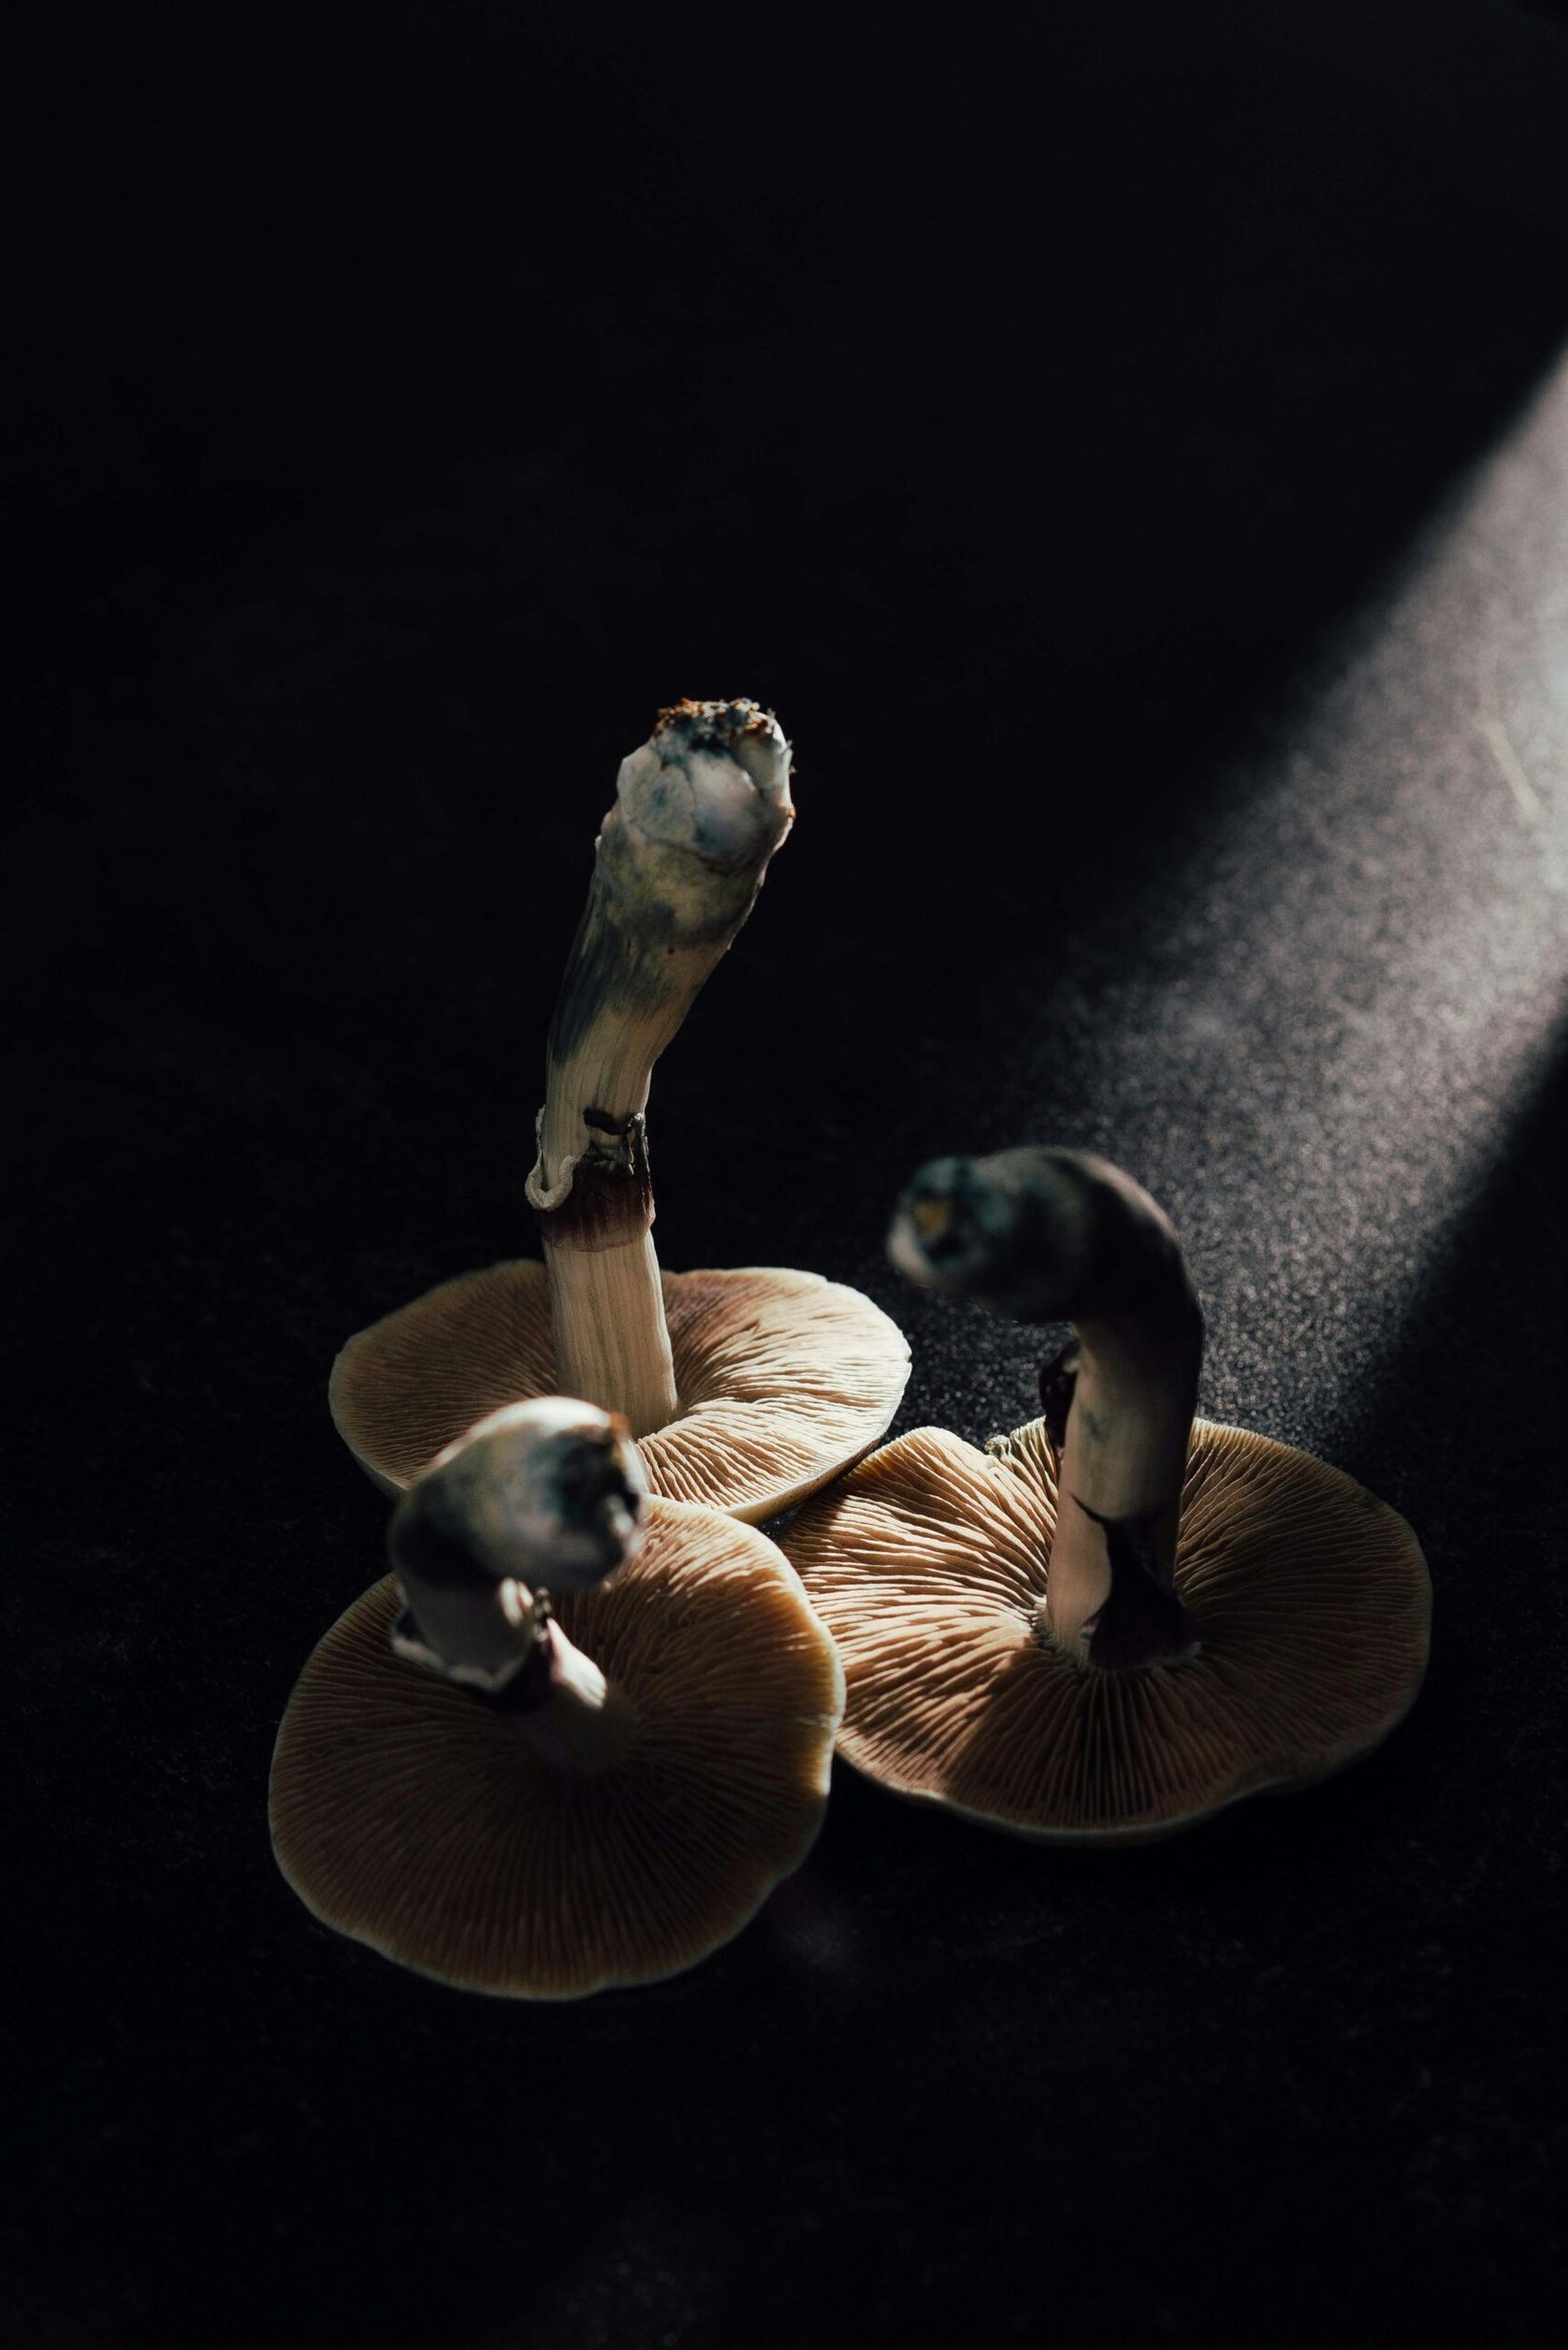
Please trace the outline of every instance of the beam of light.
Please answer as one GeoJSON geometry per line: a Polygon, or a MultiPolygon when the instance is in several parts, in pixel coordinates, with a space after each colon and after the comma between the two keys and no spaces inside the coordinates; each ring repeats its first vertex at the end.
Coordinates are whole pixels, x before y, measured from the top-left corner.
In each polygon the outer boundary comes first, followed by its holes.
{"type": "Polygon", "coordinates": [[[971,1145],[1048,1138],[1100,1148],[1147,1180],[1182,1228],[1211,1317],[1205,1408],[1324,1450],[1379,1365],[1446,1246],[1483,1191],[1549,1060],[1568,1006],[1568,364],[1417,540],[1397,577],[1346,631],[1261,747],[1243,757],[1155,885],[1029,960],[987,975],[986,1025],[1029,1040],[1005,1097],[977,1107],[971,1145]]]}

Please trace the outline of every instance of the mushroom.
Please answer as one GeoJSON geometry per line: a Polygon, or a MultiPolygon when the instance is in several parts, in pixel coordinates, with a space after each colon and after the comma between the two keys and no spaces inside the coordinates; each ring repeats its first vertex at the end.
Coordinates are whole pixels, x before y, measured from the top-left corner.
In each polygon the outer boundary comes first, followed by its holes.
{"type": "Polygon", "coordinates": [[[321,1640],[296,1685],[275,1741],[270,1804],[273,1848],[285,1878],[318,1919],[403,1964],[454,1985],[514,1997],[569,1998],[682,1972],[736,1934],[811,1846],[824,1809],[844,1682],[835,1652],[784,1554],[761,1533],[714,1510],[651,1498],[623,1422],[589,1405],[550,1397],[503,1408],[450,1448],[399,1502],[388,1535],[393,1573],[365,1593],[321,1640]]]}
{"type": "Polygon", "coordinates": [[[764,1269],[662,1273],[656,1256],[645,1117],[653,1065],[753,906],[769,859],[791,824],[790,748],[772,715],[747,702],[682,702],[661,714],[649,742],[623,761],[550,1031],[545,1103],[537,1122],[538,1158],[525,1187],[542,1234],[544,1264],[515,1259],[452,1279],[349,1340],[333,1366],[328,1398],[338,1432],[381,1491],[397,1493],[464,1430],[503,1402],[566,1390],[622,1415],[642,1448],[652,1492],[760,1521],[791,1506],[875,1444],[891,1420],[908,1376],[908,1346],[891,1319],[861,1294],[809,1272],[764,1269]]]}
{"type": "Polygon", "coordinates": [[[905,1190],[890,1232],[890,1255],[910,1280],[1023,1322],[1071,1320],[1073,1338],[1041,1371],[1044,1416],[980,1451],[945,1431],[923,1427],[887,1445],[800,1512],[782,1539],[844,1657],[849,1691],[840,1751],[887,1787],[1046,1841],[1102,1843],[1144,1839],[1188,1825],[1250,1792],[1312,1783],[1369,1751],[1400,1721],[1418,1691],[1428,1653],[1430,1584],[1420,1547],[1405,1522],[1343,1473],[1269,1438],[1194,1419],[1204,1326],[1174,1229],[1150,1196],[1120,1170],[1085,1152],[1035,1149],[931,1161],[905,1190]]]}

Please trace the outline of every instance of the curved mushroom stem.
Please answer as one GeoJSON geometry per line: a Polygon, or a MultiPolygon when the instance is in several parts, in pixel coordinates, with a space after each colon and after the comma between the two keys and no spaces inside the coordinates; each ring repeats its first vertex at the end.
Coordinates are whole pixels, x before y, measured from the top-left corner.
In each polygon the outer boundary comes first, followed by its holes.
{"type": "Polygon", "coordinates": [[[521,1738],[559,1767],[590,1774],[608,1767],[624,1749],[635,1729],[630,1707],[591,1660],[574,1646],[551,1614],[546,1588],[587,1590],[633,1554],[642,1538],[638,1521],[648,1486],[623,1422],[591,1406],[555,1397],[504,1407],[448,1448],[401,1499],[388,1531],[389,1555],[407,1602],[391,1633],[394,1650],[514,1715],[521,1738]]]}
{"type": "Polygon", "coordinates": [[[909,1278],[1024,1322],[1070,1319],[1076,1343],[1043,1366],[1041,1399],[1059,1457],[1057,1519],[1039,1629],[1093,1668],[1115,1671],[1176,1660],[1198,1645],[1198,1623],[1174,1593],[1173,1575],[1185,1466],[1201,1360],[1204,1322],[1173,1228],[1151,1197],[1119,1169],[1090,1154],[1056,1150],[1017,1150],[981,1159],[950,1158],[931,1162],[916,1175],[900,1201],[889,1243],[894,1261],[909,1278]]]}
{"type": "Polygon", "coordinates": [[[790,749],[774,718],[750,702],[685,703],[662,713],[649,742],[624,761],[599,840],[588,899],[564,977],[549,1039],[545,1104],[538,1118],[538,1155],[526,1193],[538,1215],[550,1287],[558,1376],[564,1387],[623,1415],[636,1437],[665,1425],[679,1410],[658,1264],[651,1236],[654,1212],[644,1118],[654,1063],[679,1028],[695,997],[750,913],[769,859],[791,824],[790,749]]]}

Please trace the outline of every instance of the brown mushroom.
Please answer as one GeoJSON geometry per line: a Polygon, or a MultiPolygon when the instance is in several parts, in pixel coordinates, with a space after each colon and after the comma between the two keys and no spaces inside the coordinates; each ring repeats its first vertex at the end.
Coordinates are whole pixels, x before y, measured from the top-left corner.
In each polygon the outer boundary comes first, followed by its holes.
{"type": "Polygon", "coordinates": [[[811,1846],[824,1807],[844,1683],[834,1650],[784,1555],[760,1532],[716,1511],[646,1497],[624,1426],[593,1408],[553,1398],[501,1411],[453,1448],[402,1499],[388,1537],[395,1573],[366,1591],[318,1645],[294,1689],[276,1740],[270,1796],[273,1845],[282,1873],[318,1919],[407,1966],[455,1985],[512,1997],[567,1998],[676,1974],[733,1936],[811,1846]]]}
{"type": "Polygon", "coordinates": [[[746,701],[680,704],[662,714],[649,743],[623,762],[551,1029],[537,1161],[526,1187],[543,1238],[544,1265],[514,1259],[451,1280],[350,1339],[333,1367],[329,1394],[334,1422],[356,1458],[383,1491],[396,1493],[477,1417],[509,1401],[567,1390],[621,1414],[642,1445],[655,1493],[709,1503],[755,1522],[786,1509],[866,1450],[888,1427],[908,1376],[908,1345],[887,1315],[861,1294],[813,1274],[766,1268],[662,1274],[654,1251],[645,1115],[653,1065],[751,909],[770,857],[791,824],[790,749],[772,716],[746,701]]]}
{"type": "Polygon", "coordinates": [[[845,1660],[848,1693],[840,1752],[885,1786],[1049,1842],[1136,1841],[1182,1828],[1250,1792],[1312,1783],[1375,1747],[1413,1703],[1427,1659],[1431,1590],[1421,1550],[1405,1521],[1338,1470],[1268,1438],[1193,1419],[1202,1324],[1173,1231],[1154,1203],[1127,1176],[1085,1153],[1033,1151],[932,1162],[906,1191],[890,1238],[895,1260],[914,1279],[1025,1321],[1072,1319],[1076,1339],[1041,1375],[1046,1415],[982,1452],[940,1429],[919,1429],[885,1447],[799,1513],[783,1540],[845,1660]]]}

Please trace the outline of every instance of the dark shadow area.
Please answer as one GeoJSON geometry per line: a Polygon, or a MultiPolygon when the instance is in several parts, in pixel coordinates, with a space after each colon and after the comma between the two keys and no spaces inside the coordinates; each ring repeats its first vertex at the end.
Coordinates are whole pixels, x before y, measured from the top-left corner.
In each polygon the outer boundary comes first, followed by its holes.
{"type": "MultiPolygon", "coordinates": [[[[308,38],[183,12],[86,43],[61,73],[73,135],[40,134],[29,257],[44,295],[34,416],[15,459],[37,531],[31,664],[54,756],[61,700],[91,730],[113,691],[169,700],[220,734],[135,795],[152,826],[308,820],[318,861],[391,804],[466,828],[517,807],[520,776],[605,772],[633,712],[718,676],[778,702],[801,742],[825,859],[812,884],[824,930],[872,926],[893,955],[921,931],[932,828],[940,829],[946,952],[982,953],[997,925],[1052,917],[1057,885],[1115,886],[1132,832],[1154,858],[1170,808],[1200,793],[1209,742],[1362,585],[1525,392],[1561,336],[1568,297],[1561,228],[1568,174],[1531,135],[1563,59],[1550,35],[1483,8],[1322,12],[1264,33],[1215,4],[1171,30],[1153,8],[1062,9],[1050,61],[1028,73],[997,32],[896,47],[808,21],[734,71],[688,69],[666,30],[602,17],[525,36],[502,10],[416,9],[371,41],[330,19],[308,38]]],[[[72,759],[71,788],[100,805],[122,797],[99,756],[72,759]]],[[[261,867],[257,897],[295,909],[289,875],[261,867]]]]}
{"type": "MultiPolygon", "coordinates": [[[[1435,1664],[1410,1739],[1445,1762],[1441,1822],[1430,1823],[1453,1885],[1452,1929],[1456,1949],[1474,1938],[1455,1996],[1469,2000],[1484,1981],[1496,1985],[1515,2023],[1537,2013],[1563,1959],[1562,1822],[1568,1793],[1557,1736],[1567,1617],[1562,1587],[1568,1509],[1562,1479],[1562,1395],[1568,1392],[1568,1278],[1562,1232],[1563,1171],[1568,1145],[1568,1043],[1560,1022],[1551,1052],[1469,1211],[1446,1237],[1402,1334],[1359,1397],[1348,1433],[1345,1464],[1417,1525],[1436,1572],[1435,1664]]],[[[1552,2063],[1527,2033],[1497,2053],[1492,2119],[1544,2155],[1553,2126],[1541,2095],[1552,2063]]]]}
{"type": "MultiPolygon", "coordinates": [[[[27,1339],[6,1493],[12,1635],[20,2167],[4,2205],[24,2341],[122,2350],[378,2341],[451,2350],[823,2341],[1115,2339],[1356,2340],[1384,2321],[1533,2343],[1545,2293],[1555,1989],[1542,1957],[1558,1495],[1544,1366],[1561,1350],[1551,1182],[1563,1159],[1560,1073],[1358,1431],[1353,1466],[1442,1551],[1439,1664],[1408,1730],[1349,1778],[1141,1855],[1038,1856],[841,1778],[813,1858],[738,1943],[676,1983],[548,2011],[448,1996],[315,1927],[275,1875],[265,1832],[267,1762],[294,1674],[324,1626],[379,1570],[384,1512],[326,1423],[325,1369],[345,1334],[447,1273],[534,1248],[521,1198],[547,1013],[615,769],[659,703],[689,690],[773,698],[800,750],[798,837],[656,1085],[660,1246],[669,1264],[793,1262],[865,1280],[916,1342],[907,1425],[956,1390],[1008,1417],[990,1334],[871,1273],[885,1202],[925,1144],[932,1083],[962,1056],[975,1098],[1040,1097],[1011,1038],[966,1027],[986,963],[1051,939],[1073,902],[1119,903],[1215,805],[1223,746],[1516,411],[1568,327],[1564,44],[1506,10],[1331,7],[1263,30],[1213,6],[1061,9],[1049,67],[978,20],[890,46],[849,23],[791,19],[765,54],[692,53],[666,24],[415,4],[368,24],[180,9],[57,33],[24,160],[30,404],[7,456],[28,561],[5,1080],[23,1193],[7,1317],[27,1339]]],[[[1243,1232],[1252,1167],[1233,1165],[1214,1230],[1243,1232]]],[[[1132,1065],[1096,1097],[1106,1117],[1150,1093],[1132,1065]]]]}

